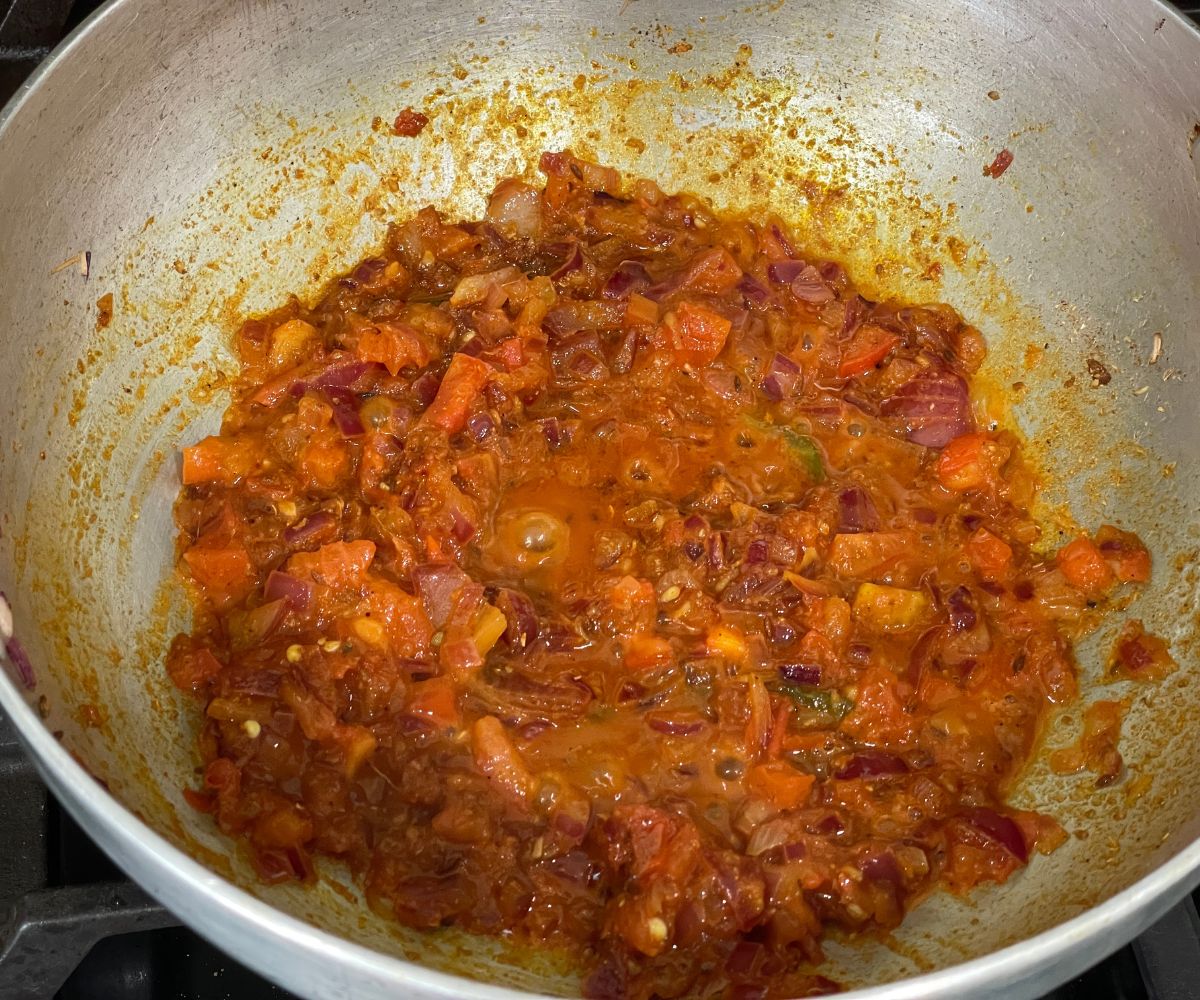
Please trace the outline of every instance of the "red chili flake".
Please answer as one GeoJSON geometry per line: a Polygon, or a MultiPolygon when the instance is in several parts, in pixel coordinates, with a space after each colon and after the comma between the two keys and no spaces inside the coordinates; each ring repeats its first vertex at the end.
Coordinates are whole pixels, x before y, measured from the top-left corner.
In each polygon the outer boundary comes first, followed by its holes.
{"type": "Polygon", "coordinates": [[[1007,148],[1000,151],[991,164],[983,168],[983,174],[996,180],[1006,171],[1013,161],[1013,155],[1007,148]]]}
{"type": "Polygon", "coordinates": [[[406,107],[396,118],[393,125],[393,131],[396,136],[415,137],[425,128],[429,121],[427,116],[414,110],[410,107],[406,107]]]}

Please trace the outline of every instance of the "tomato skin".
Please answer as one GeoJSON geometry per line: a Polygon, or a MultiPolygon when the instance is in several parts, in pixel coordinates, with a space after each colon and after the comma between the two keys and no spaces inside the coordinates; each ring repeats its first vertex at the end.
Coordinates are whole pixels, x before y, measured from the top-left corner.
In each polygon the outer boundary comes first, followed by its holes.
{"type": "Polygon", "coordinates": [[[722,246],[700,254],[689,264],[682,287],[710,293],[719,293],[727,291],[737,285],[742,276],[742,271],[728,250],[722,246]]]}
{"type": "Polygon", "coordinates": [[[1121,530],[1111,525],[1102,525],[1095,535],[1095,543],[1101,554],[1113,570],[1117,580],[1123,582],[1144,583],[1150,579],[1152,567],[1150,554],[1141,541],[1135,534],[1121,530]]]}

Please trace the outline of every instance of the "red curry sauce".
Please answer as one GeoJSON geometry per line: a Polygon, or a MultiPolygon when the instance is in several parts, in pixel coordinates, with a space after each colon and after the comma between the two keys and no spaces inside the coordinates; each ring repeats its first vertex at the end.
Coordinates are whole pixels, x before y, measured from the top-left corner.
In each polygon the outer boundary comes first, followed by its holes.
{"type": "Polygon", "coordinates": [[[1147,580],[1150,558],[1136,537],[1109,527],[1050,552],[1028,510],[1036,487],[1012,433],[979,422],[968,388],[986,353],[981,335],[947,306],[867,302],[836,263],[814,260],[779,218],[721,219],[704,203],[557,152],[542,157],[545,189],[502,181],[481,222],[449,224],[430,208],[391,230],[384,250],[333,284],[311,310],[298,303],[242,326],[236,342],[242,366],[220,434],[185,449],[178,517],[183,565],[199,593],[195,629],[172,644],[169,674],[203,704],[203,785],[188,798],[246,843],[265,880],[312,879],[317,855],[344,860],[378,909],[414,927],[449,925],[568,947],[585,962],[590,996],[797,995],[834,987],[813,971],[825,929],[889,929],[929,890],[1003,881],[1065,835],[1051,819],[1006,806],[1005,790],[1030,755],[1047,709],[1076,695],[1071,643],[1089,610],[1121,584],[1147,580]]]}

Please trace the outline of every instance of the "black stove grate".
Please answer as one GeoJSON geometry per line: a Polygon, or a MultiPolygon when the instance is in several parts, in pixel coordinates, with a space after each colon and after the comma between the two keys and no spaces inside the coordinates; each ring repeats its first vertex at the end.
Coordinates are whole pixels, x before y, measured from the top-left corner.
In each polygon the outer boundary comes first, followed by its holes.
{"type": "MultiPolygon", "coordinates": [[[[0,849],[0,1000],[288,1000],[292,995],[262,980],[179,924],[178,920],[123,876],[53,800],[18,745],[6,718],[0,713],[0,849]]],[[[1200,920],[1197,916],[1198,890],[1142,936],[1073,981],[1046,995],[1045,1000],[1197,1000],[1200,996],[1200,920]]],[[[0,0],[0,106],[5,102],[63,35],[99,5],[98,0],[0,0]]],[[[1180,3],[1180,9],[1200,22],[1200,3],[1180,3]]]]}

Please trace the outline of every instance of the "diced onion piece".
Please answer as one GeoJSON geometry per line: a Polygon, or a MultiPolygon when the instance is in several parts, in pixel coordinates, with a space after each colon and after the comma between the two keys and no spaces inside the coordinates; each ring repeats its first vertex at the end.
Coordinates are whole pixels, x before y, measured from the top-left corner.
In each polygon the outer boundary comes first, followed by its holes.
{"type": "MultiPolygon", "coordinates": [[[[882,409],[883,415],[900,417],[906,423],[908,440],[925,447],[938,448],[944,447],[954,439],[971,431],[974,425],[966,382],[954,372],[945,369],[925,371],[902,386],[890,397],[883,402],[882,409]]],[[[858,336],[869,327],[864,325],[858,336]]]]}
{"type": "Polygon", "coordinates": [[[476,764],[482,772],[498,786],[523,802],[533,793],[535,783],[518,751],[513,745],[500,721],[495,716],[484,716],[475,722],[472,732],[474,756],[476,764]]]}
{"type": "Polygon", "coordinates": [[[514,179],[506,179],[497,186],[490,199],[486,212],[489,221],[498,226],[511,229],[518,236],[535,237],[541,229],[541,193],[530,186],[514,179]]]}
{"type": "Polygon", "coordinates": [[[465,276],[459,281],[450,298],[450,306],[459,308],[480,303],[486,300],[493,289],[515,280],[522,276],[515,267],[508,266],[491,272],[465,276]]]}

